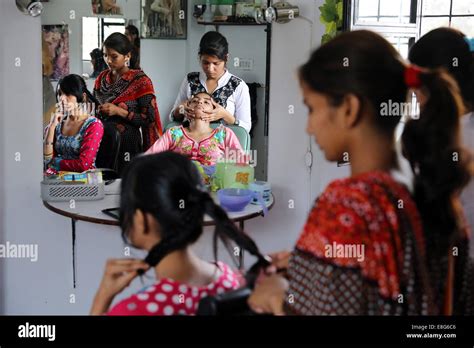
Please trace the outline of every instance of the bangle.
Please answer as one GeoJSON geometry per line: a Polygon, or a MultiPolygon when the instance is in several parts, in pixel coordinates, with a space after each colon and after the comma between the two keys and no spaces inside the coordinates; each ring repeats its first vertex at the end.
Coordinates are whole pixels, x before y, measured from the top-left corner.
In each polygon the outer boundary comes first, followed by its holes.
{"type": "Polygon", "coordinates": [[[49,146],[50,145],[54,145],[54,142],[44,142],[44,145],[49,146]]]}

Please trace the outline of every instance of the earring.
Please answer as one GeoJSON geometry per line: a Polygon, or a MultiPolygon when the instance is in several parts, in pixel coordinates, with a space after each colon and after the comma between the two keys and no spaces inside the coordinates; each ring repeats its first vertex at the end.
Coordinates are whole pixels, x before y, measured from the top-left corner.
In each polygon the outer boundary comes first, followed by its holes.
{"type": "Polygon", "coordinates": [[[130,65],[130,63],[128,59],[125,61],[125,64],[128,68],[130,65]]]}

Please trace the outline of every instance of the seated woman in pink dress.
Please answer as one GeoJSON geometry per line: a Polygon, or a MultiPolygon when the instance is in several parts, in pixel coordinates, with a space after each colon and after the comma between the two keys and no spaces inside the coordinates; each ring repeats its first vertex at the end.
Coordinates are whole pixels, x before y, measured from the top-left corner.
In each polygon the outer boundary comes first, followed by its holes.
{"type": "Polygon", "coordinates": [[[168,129],[165,133],[145,154],[151,154],[166,151],[171,151],[183,154],[191,160],[197,161],[202,165],[207,166],[211,166],[216,164],[218,160],[227,157],[231,157],[235,159],[239,162],[248,162],[240,143],[234,132],[230,129],[222,125],[213,130],[210,126],[210,122],[206,118],[208,114],[214,107],[215,102],[209,94],[205,93],[197,93],[188,103],[189,107],[195,110],[195,116],[191,121],[189,127],[185,127],[181,125],[168,129]]]}

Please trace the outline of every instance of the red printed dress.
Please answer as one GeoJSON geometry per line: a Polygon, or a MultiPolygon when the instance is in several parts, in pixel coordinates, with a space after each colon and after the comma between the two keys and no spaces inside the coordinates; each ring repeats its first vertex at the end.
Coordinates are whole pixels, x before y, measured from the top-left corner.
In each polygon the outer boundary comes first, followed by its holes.
{"type": "Polygon", "coordinates": [[[405,186],[395,181],[388,173],[375,171],[345,179],[333,181],[316,201],[290,259],[288,274],[290,286],[285,306],[287,313],[301,315],[377,315],[428,314],[428,301],[427,296],[430,292],[430,284],[422,279],[423,264],[426,264],[422,223],[416,206],[405,186]]]}
{"type": "MultiPolygon", "coordinates": [[[[333,181],[316,201],[290,259],[288,271],[289,288],[285,309],[288,314],[307,315],[421,315],[442,313],[448,264],[448,253],[440,259],[429,258],[427,251],[432,249],[432,241],[425,239],[420,214],[408,190],[388,173],[380,171],[373,171],[345,179],[333,181]]],[[[474,314],[474,266],[467,256],[468,244],[465,239],[458,243],[459,251],[455,267],[454,298],[454,314],[470,315],[474,314]]]]}
{"type": "Polygon", "coordinates": [[[209,296],[213,296],[236,289],[240,287],[239,276],[231,270],[229,266],[221,262],[217,262],[219,268],[222,272],[221,276],[214,282],[206,286],[201,287],[191,286],[166,278],[160,280],[156,283],[120,302],[113,307],[107,314],[117,316],[124,316],[131,315],[136,316],[159,315],[195,315],[200,300],[205,297],[209,296]]]}

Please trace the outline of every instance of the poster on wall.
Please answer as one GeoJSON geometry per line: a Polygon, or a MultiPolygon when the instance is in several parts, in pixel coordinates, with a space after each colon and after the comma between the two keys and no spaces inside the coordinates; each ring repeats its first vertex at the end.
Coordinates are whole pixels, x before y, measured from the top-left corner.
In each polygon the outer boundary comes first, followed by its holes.
{"type": "Polygon", "coordinates": [[[141,0],[141,32],[142,38],[149,39],[187,39],[187,0],[141,0]]]}
{"type": "Polygon", "coordinates": [[[92,10],[93,14],[98,15],[123,15],[123,4],[122,4],[124,0],[91,0],[92,6],[92,10]]]}
{"type": "Polygon", "coordinates": [[[42,27],[43,45],[46,45],[47,58],[52,66],[52,74],[49,76],[51,80],[57,80],[69,74],[70,70],[69,43],[69,35],[68,26],[63,24],[57,25],[43,25],[42,27]]]}

